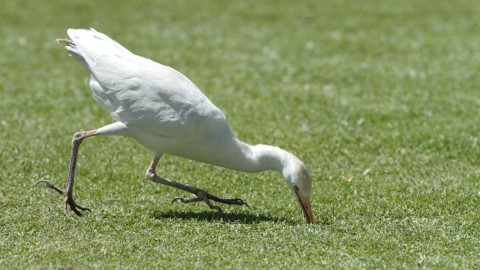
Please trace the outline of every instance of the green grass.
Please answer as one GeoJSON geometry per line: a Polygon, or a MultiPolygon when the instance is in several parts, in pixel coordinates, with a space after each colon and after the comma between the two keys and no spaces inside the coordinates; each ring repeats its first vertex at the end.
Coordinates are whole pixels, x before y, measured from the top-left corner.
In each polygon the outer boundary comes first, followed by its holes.
{"type": "Polygon", "coordinates": [[[174,269],[272,269],[346,268],[351,269],[407,269],[418,268],[471,269],[480,262],[480,234],[479,225],[480,188],[479,147],[480,67],[480,4],[477,0],[439,1],[418,0],[398,1],[237,1],[21,1],[3,2],[0,16],[0,269],[21,269],[174,269]],[[93,27],[113,37],[135,52],[176,68],[193,80],[226,114],[232,129],[246,142],[278,145],[295,153],[307,164],[314,179],[312,201],[316,221],[311,225],[305,225],[299,208],[278,173],[244,174],[168,156],[161,161],[160,170],[163,176],[206,189],[219,196],[243,198],[251,208],[223,207],[225,214],[217,214],[203,205],[170,204],[170,199],[188,194],[149,182],[143,177],[151,154],[129,138],[101,137],[85,141],[80,152],[75,193],[76,201],[94,211],[81,218],[64,219],[62,211],[62,198],[44,186],[33,188],[35,181],[45,179],[63,186],[65,182],[71,137],[76,131],[96,128],[111,122],[109,115],[91,97],[85,83],[86,73],[54,42],[54,38],[65,37],[67,27],[93,27]]]}

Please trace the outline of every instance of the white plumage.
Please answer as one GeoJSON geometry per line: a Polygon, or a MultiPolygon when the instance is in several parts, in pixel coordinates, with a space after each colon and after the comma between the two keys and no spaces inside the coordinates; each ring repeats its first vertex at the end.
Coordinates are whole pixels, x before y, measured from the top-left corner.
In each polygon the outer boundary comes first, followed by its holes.
{"type": "MultiPolygon", "coordinates": [[[[132,53],[121,45],[107,36],[94,30],[68,29],[68,34],[72,40],[58,39],[58,43],[65,46],[68,51],[90,74],[88,82],[94,98],[109,111],[116,122],[95,130],[75,133],[72,146],[72,159],[66,191],[61,192],[65,197],[65,215],[68,206],[78,214],[85,209],[75,204],[72,197],[73,182],[77,152],[80,144],[84,138],[99,135],[123,135],[132,137],[145,147],[155,153],[155,157],[147,172],[148,179],[193,193],[198,197],[190,200],[178,199],[184,202],[204,201],[211,207],[220,211],[219,207],[211,204],[209,200],[230,204],[245,204],[241,199],[221,199],[202,190],[194,188],[156,176],[155,169],[162,153],[167,153],[185,158],[231,169],[248,172],[257,172],[265,170],[274,170],[282,172],[291,190],[299,201],[308,223],[314,221],[310,206],[311,181],[307,170],[301,161],[292,154],[277,147],[266,145],[251,146],[238,140],[231,131],[222,112],[184,75],[173,69],[132,53]]],[[[61,190],[46,181],[42,181],[59,192],[61,190]]]]}

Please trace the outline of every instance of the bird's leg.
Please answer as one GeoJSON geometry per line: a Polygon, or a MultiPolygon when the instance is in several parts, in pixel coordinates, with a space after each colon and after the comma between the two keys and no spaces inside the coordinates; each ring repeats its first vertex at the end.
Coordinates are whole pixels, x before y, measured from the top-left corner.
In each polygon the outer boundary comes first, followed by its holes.
{"type": "Polygon", "coordinates": [[[236,198],[230,199],[223,199],[213,195],[203,190],[180,183],[168,179],[162,178],[157,176],[155,170],[160,159],[161,155],[156,155],[147,171],[146,176],[150,181],[162,184],[169,186],[186,191],[193,194],[198,197],[190,199],[178,198],[172,199],[172,203],[178,201],[185,203],[189,203],[202,201],[206,203],[211,209],[215,209],[220,213],[222,212],[221,208],[211,203],[210,200],[221,203],[232,205],[244,205],[249,206],[241,199],[236,198]]]}
{"type": "Polygon", "coordinates": [[[61,194],[65,197],[64,202],[64,212],[65,216],[68,216],[67,210],[68,206],[76,215],[80,216],[82,215],[80,211],[91,211],[90,209],[82,207],[75,203],[73,196],[73,190],[74,180],[77,158],[78,153],[81,142],[86,138],[97,135],[96,129],[92,131],[78,132],[73,135],[71,152],[70,161],[70,165],[67,180],[67,185],[64,191],[49,182],[44,180],[37,182],[37,184],[42,183],[46,184],[50,188],[61,194]]]}

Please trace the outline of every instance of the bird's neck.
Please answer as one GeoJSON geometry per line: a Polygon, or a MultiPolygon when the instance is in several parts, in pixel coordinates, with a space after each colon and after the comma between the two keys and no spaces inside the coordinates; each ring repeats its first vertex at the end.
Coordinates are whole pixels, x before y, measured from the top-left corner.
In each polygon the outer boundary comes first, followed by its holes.
{"type": "Polygon", "coordinates": [[[233,148],[236,153],[229,156],[234,157],[234,160],[230,161],[226,159],[226,163],[222,166],[235,170],[247,172],[258,172],[268,170],[272,170],[282,172],[285,167],[293,155],[282,149],[274,146],[266,145],[250,145],[235,139],[235,146],[233,148]]]}

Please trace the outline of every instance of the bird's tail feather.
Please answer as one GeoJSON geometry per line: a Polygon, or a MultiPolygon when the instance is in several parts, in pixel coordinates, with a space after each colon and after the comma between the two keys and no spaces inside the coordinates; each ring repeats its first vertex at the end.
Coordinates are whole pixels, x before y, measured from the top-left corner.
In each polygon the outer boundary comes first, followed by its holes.
{"type": "Polygon", "coordinates": [[[56,39],[56,42],[60,45],[64,46],[67,50],[69,55],[74,57],[80,64],[83,67],[88,71],[90,72],[90,69],[77,46],[72,40],[66,39],[56,39]]]}
{"type": "Polygon", "coordinates": [[[56,41],[59,45],[66,46],[75,46],[75,43],[74,45],[73,41],[66,39],[56,39],[56,41]]]}
{"type": "Polygon", "coordinates": [[[56,39],[56,42],[60,45],[64,46],[69,52],[70,53],[77,54],[75,55],[81,56],[81,54],[76,45],[72,40],[64,39],[56,39]]]}

